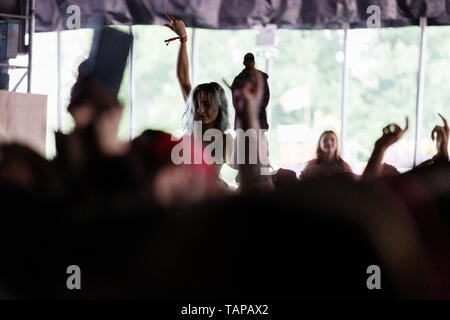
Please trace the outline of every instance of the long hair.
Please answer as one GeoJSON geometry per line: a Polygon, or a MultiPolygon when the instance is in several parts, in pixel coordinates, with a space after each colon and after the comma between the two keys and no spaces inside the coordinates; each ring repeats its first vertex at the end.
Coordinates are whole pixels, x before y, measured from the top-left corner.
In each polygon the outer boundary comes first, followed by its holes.
{"type": "Polygon", "coordinates": [[[208,95],[212,104],[218,105],[218,114],[215,123],[214,127],[224,133],[230,126],[229,117],[228,102],[223,88],[219,84],[215,82],[210,83],[205,83],[198,85],[195,89],[191,91],[187,103],[186,110],[183,117],[184,119],[184,129],[188,135],[189,134],[193,133],[194,129],[195,111],[198,106],[198,95],[202,92],[208,95]]]}
{"type": "Polygon", "coordinates": [[[327,134],[331,134],[335,136],[336,142],[336,150],[334,158],[335,163],[336,162],[343,162],[343,160],[340,155],[339,148],[339,141],[337,136],[335,132],[331,130],[327,130],[329,131],[324,131],[320,136],[318,142],[316,150],[316,156],[317,162],[322,162],[324,158],[324,154],[320,146],[321,141],[323,137],[327,134]]]}

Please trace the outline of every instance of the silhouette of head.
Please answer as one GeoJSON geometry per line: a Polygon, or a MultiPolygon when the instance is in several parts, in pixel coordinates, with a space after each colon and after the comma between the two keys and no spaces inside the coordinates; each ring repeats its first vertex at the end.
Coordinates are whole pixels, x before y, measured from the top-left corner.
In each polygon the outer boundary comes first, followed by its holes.
{"type": "Polygon", "coordinates": [[[243,63],[245,67],[245,69],[250,70],[254,69],[255,67],[255,59],[253,54],[252,53],[248,53],[244,56],[244,59],[243,63]]]}

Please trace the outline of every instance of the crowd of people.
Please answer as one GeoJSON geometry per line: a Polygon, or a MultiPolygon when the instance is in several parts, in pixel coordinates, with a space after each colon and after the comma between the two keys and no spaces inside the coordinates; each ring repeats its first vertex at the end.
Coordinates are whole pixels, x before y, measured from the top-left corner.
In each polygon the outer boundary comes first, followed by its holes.
{"type": "MultiPolygon", "coordinates": [[[[357,177],[339,153],[338,136],[332,131],[324,131],[318,141],[315,159],[310,160],[299,177],[293,171],[281,169],[271,174],[260,174],[268,166],[268,145],[265,135],[244,141],[244,162],[235,162],[239,142],[229,135],[229,107],[224,88],[216,82],[200,84],[193,88],[190,81],[185,22],[168,14],[168,26],[180,39],[176,73],[187,111],[183,116],[187,144],[195,144],[194,128],[196,122],[201,122],[202,136],[210,129],[217,129],[224,139],[221,163],[209,163],[203,159],[209,144],[202,141],[200,163],[178,165],[173,162],[173,150],[181,142],[165,132],[148,130],[130,142],[119,142],[117,133],[123,109],[119,101],[99,82],[80,68],[68,108],[75,121],[75,130],[69,134],[56,133],[57,157],[48,161],[25,146],[10,144],[0,146],[0,185],[3,210],[1,225],[0,297],[4,299],[54,298],[71,299],[133,298],[178,299],[246,298],[250,299],[341,298],[375,299],[384,298],[450,298],[450,168],[448,152],[449,124],[441,114],[443,125],[435,127],[431,134],[439,152],[430,160],[403,174],[382,160],[385,151],[400,139],[408,128],[408,118],[404,129],[393,123],[384,128],[361,177],[357,177]],[[220,168],[225,162],[239,171],[237,190],[232,190],[220,178],[220,168]],[[81,290],[70,290],[67,286],[67,267],[76,264],[81,270],[81,290]],[[369,289],[367,267],[377,265],[381,271],[381,289],[369,289]],[[258,151],[256,161],[248,161],[253,147],[258,151]]],[[[244,69],[231,84],[236,130],[257,132],[268,127],[266,111],[270,93],[266,75],[255,68],[254,56],[250,53],[244,56],[244,69]]],[[[192,156],[196,158],[198,150],[192,147],[192,156]]]]}

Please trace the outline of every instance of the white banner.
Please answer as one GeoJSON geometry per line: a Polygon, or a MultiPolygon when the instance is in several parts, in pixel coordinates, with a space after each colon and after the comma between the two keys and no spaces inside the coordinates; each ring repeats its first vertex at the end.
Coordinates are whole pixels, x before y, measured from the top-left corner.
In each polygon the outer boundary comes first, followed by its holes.
{"type": "Polygon", "coordinates": [[[0,90],[0,143],[18,143],[24,145],[45,156],[46,144],[47,106],[47,95],[41,95],[21,93],[16,93],[0,90]]]}

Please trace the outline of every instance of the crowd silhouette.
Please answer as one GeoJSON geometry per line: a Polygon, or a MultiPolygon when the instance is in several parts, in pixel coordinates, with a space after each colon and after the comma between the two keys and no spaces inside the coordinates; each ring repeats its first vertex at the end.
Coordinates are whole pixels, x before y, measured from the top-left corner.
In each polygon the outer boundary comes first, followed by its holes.
{"type": "MultiPolygon", "coordinates": [[[[0,184],[2,204],[1,231],[0,297],[4,299],[103,299],[107,298],[192,299],[236,298],[249,299],[343,298],[370,299],[395,298],[450,298],[450,168],[448,152],[449,126],[444,116],[440,115],[444,125],[434,127],[430,137],[436,141],[438,153],[431,159],[403,174],[382,160],[385,151],[399,140],[408,128],[408,118],[404,130],[394,123],[384,127],[362,176],[358,177],[340,155],[337,135],[331,131],[323,132],[318,141],[315,159],[311,160],[299,177],[292,171],[283,168],[269,175],[261,174],[261,169],[268,167],[265,158],[269,151],[265,135],[256,138],[257,162],[232,163],[236,141],[227,137],[230,124],[225,88],[215,82],[200,84],[193,88],[190,81],[185,22],[167,14],[170,23],[166,25],[180,37],[176,71],[186,109],[184,116],[186,136],[192,139],[194,123],[200,120],[204,134],[207,129],[219,129],[225,141],[223,160],[238,170],[239,189],[233,191],[219,178],[220,164],[173,164],[172,150],[180,141],[167,133],[149,129],[129,143],[119,142],[117,134],[123,108],[119,101],[97,80],[84,73],[81,64],[68,109],[77,127],[69,134],[56,133],[57,158],[48,161],[28,148],[17,144],[5,144],[0,147],[0,184]],[[78,265],[82,271],[82,290],[67,290],[67,270],[69,265],[78,265]],[[381,267],[382,290],[369,290],[367,268],[372,265],[381,267]]],[[[269,94],[266,75],[255,68],[253,55],[247,53],[244,58],[245,69],[230,86],[236,113],[235,127],[245,131],[268,129],[266,110],[269,94]]],[[[250,140],[244,140],[246,161],[252,148],[250,140]]],[[[199,151],[206,151],[206,142],[199,151]]]]}

